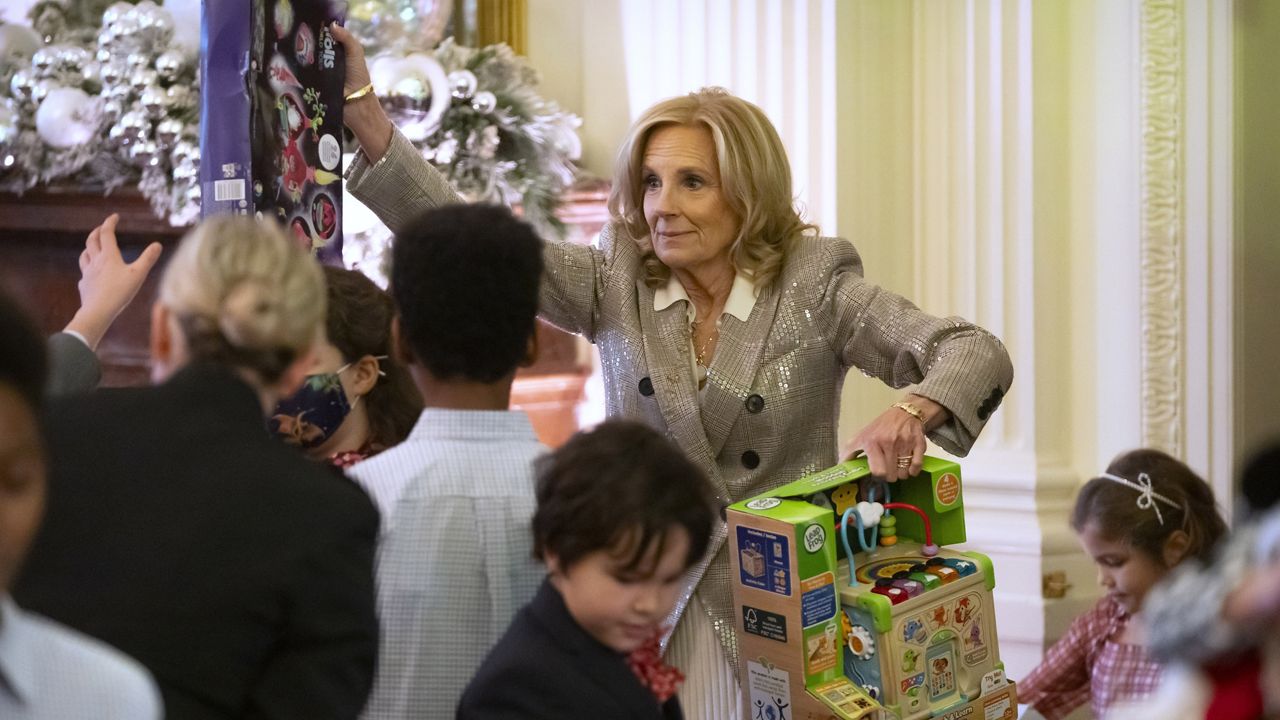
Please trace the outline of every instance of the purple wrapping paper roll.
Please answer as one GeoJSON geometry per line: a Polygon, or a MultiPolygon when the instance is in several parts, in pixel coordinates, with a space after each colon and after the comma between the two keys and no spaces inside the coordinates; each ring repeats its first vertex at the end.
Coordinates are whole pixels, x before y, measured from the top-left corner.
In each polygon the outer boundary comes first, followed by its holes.
{"type": "Polygon", "coordinates": [[[341,264],[342,117],[345,64],[341,48],[329,32],[329,22],[345,20],[346,0],[204,0],[201,51],[201,164],[202,216],[235,212],[276,218],[300,244],[313,250],[322,261],[341,264]]]}

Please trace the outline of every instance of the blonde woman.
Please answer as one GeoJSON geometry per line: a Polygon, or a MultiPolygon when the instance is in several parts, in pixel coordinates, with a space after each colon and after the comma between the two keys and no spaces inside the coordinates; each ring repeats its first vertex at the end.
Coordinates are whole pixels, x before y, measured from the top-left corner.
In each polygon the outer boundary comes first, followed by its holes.
{"type": "Polygon", "coordinates": [[[355,718],[371,685],[377,642],[372,574],[377,515],[366,495],[342,477],[310,462],[266,434],[265,412],[296,388],[309,370],[325,316],[325,290],[319,266],[274,226],[239,216],[207,220],[184,239],[166,267],[152,315],[150,357],[155,387],[105,389],[53,406],[48,427],[51,477],[47,516],[13,594],[23,605],[116,646],[144,664],[159,682],[168,718],[355,718]]]}
{"type": "MultiPolygon", "coordinates": [[[[840,387],[852,367],[895,387],[916,386],[845,445],[867,453],[873,473],[895,481],[919,472],[927,436],[950,451],[964,456],[1013,381],[1008,353],[993,335],[961,319],[931,317],[906,300],[864,281],[859,255],[846,240],[821,236],[796,214],[786,152],[774,127],[758,107],[715,87],[658,103],[638,116],[618,154],[609,206],[613,218],[594,247],[547,242],[540,316],[597,344],[602,362],[608,415],[640,420],[669,435],[709,476],[722,505],[749,497],[836,463],[840,387]]],[[[348,55],[346,121],[363,148],[349,174],[349,188],[394,231],[427,207],[460,201],[447,183],[393,126],[372,94],[361,48],[344,29],[334,28],[348,55]]],[[[736,670],[738,659],[723,523],[702,563],[689,574],[667,655],[688,677],[680,699],[688,717],[720,720],[741,716],[736,670]]]]}

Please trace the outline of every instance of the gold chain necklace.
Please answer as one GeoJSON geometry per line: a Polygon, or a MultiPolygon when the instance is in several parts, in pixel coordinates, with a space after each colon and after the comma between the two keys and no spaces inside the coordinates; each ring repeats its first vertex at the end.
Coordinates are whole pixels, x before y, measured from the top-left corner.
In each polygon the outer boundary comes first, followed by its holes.
{"type": "MultiPolygon", "coordinates": [[[[703,342],[701,349],[697,350],[695,354],[695,361],[698,366],[704,369],[709,369],[706,361],[706,354],[712,342],[717,339],[719,332],[717,327],[703,342]]],[[[697,321],[691,321],[691,341],[696,335],[698,327],[700,323],[697,321]]]]}

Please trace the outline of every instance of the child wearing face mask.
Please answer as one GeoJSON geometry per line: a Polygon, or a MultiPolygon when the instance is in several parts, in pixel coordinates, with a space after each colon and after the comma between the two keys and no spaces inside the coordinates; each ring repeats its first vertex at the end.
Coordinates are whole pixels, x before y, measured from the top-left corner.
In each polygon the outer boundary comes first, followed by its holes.
{"type": "Polygon", "coordinates": [[[422,411],[422,398],[405,367],[391,356],[391,325],[395,310],[391,297],[359,271],[326,266],[324,270],[327,291],[326,340],[318,345],[313,371],[294,395],[280,400],[268,421],[270,430],[288,443],[301,447],[307,456],[345,469],[405,440],[422,411]]]}
{"type": "Polygon", "coordinates": [[[558,451],[539,460],[537,468],[537,509],[533,521],[535,554],[547,564],[548,576],[532,602],[522,609],[482,665],[462,697],[456,716],[461,720],[512,718],[570,719],[591,717],[675,719],[683,717],[675,694],[682,679],[679,671],[661,663],[659,644],[686,571],[700,559],[707,547],[714,520],[713,493],[706,478],[671,442],[649,427],[629,421],[608,421],[592,431],[576,435],[558,451]]]}
{"type": "Polygon", "coordinates": [[[1163,668],[1148,652],[1138,616],[1149,591],[1183,560],[1208,558],[1226,527],[1216,507],[1211,488],[1185,464],[1158,450],[1140,449],[1122,454],[1109,465],[1106,472],[1086,483],[1079,491],[1070,523],[1098,568],[1098,581],[1107,594],[1088,612],[1077,618],[1036,669],[1018,684],[1019,699],[1048,720],[1061,718],[1088,702],[1095,717],[1103,717],[1112,705],[1140,700],[1156,690],[1163,668]]]}

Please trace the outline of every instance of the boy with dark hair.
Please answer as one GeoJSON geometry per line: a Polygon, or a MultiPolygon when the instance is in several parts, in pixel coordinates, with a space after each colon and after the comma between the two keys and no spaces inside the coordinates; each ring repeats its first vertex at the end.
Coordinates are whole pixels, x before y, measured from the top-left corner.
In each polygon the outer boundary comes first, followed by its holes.
{"type": "Polygon", "coordinates": [[[676,694],[681,674],[658,660],[658,645],[686,573],[705,553],[714,522],[714,493],[702,472],[672,443],[647,426],[629,421],[608,421],[592,431],[576,435],[564,447],[537,463],[537,509],[533,523],[534,548],[550,572],[534,600],[522,609],[464,693],[456,716],[461,720],[508,718],[682,718],[676,694]]]}
{"type": "Polygon", "coordinates": [[[421,392],[425,408],[405,442],[353,467],[349,473],[373,496],[384,516],[376,579],[382,635],[375,687],[362,716],[371,720],[450,717],[467,682],[520,605],[532,597],[544,572],[532,558],[529,525],[535,507],[532,462],[544,452],[525,413],[508,410],[512,382],[518,366],[531,362],[536,353],[535,321],[542,264],[542,243],[530,227],[499,206],[460,205],[431,210],[398,233],[392,255],[391,291],[399,312],[393,326],[394,344],[421,392]]]}
{"type": "Polygon", "coordinates": [[[16,305],[0,293],[0,406],[0,717],[13,720],[32,720],[83,717],[129,720],[161,717],[160,697],[155,684],[142,666],[111,647],[18,607],[7,594],[39,525],[45,504],[46,472],[37,418],[42,404],[42,389],[46,381],[44,341],[16,305]]]}

